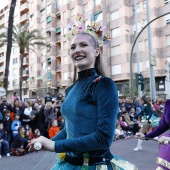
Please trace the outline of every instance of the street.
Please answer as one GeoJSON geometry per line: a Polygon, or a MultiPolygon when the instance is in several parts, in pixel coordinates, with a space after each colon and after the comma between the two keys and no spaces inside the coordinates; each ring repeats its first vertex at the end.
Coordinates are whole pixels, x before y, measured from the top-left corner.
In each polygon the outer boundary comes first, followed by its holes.
{"type": "MultiPolygon", "coordinates": [[[[113,142],[111,148],[111,152],[114,154],[122,157],[128,161],[136,165],[139,169],[140,170],[155,170],[157,166],[155,162],[158,152],[158,146],[157,142],[153,141],[144,141],[143,146],[143,151],[142,151],[137,152],[132,150],[136,147],[137,141],[136,139],[132,138],[133,139],[122,140],[118,140],[113,142]]],[[[14,156],[8,157],[3,156],[0,160],[0,170],[13,170],[11,169],[20,170],[49,170],[53,165],[55,163],[56,153],[48,152],[44,151],[40,151],[37,153],[30,153],[24,156],[18,157],[14,156]]]]}

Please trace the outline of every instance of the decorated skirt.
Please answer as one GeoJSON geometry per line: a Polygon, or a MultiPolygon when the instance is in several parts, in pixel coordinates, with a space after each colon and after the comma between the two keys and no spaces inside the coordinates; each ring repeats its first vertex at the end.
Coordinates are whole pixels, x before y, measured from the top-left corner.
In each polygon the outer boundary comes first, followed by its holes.
{"type": "Polygon", "coordinates": [[[58,153],[57,159],[55,165],[50,169],[53,170],[138,170],[138,168],[134,165],[127,161],[119,157],[114,155],[113,157],[114,158],[110,160],[110,164],[109,165],[103,164],[97,165],[93,165],[87,166],[89,165],[85,164],[82,166],[76,166],[72,165],[69,163],[65,161],[64,160],[64,153],[60,153],[59,155],[58,153]]]}
{"type": "MultiPolygon", "coordinates": [[[[155,170],[170,170],[170,144],[166,145],[159,145],[159,155],[156,161],[159,165],[157,169],[155,170]]],[[[170,134],[164,134],[164,136],[166,136],[170,137],[170,134]]]]}

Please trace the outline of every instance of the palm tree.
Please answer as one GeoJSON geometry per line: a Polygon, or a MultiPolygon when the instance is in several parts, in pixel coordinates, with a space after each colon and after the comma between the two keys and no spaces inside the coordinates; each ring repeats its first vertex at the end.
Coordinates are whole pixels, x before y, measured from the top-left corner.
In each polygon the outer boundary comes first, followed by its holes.
{"type": "Polygon", "coordinates": [[[8,31],[7,44],[6,59],[6,63],[5,70],[4,79],[3,86],[6,90],[7,92],[8,83],[9,67],[11,52],[12,44],[12,36],[13,24],[13,20],[16,3],[16,0],[12,0],[11,3],[9,14],[8,25],[8,31]]]}
{"type": "MultiPolygon", "coordinates": [[[[39,31],[40,32],[38,29],[34,29],[30,31],[28,30],[29,24],[27,23],[23,25],[25,26],[18,25],[13,27],[13,33],[12,42],[19,47],[20,53],[20,78],[19,85],[20,99],[22,99],[22,93],[23,71],[23,60],[26,55],[27,52],[31,51],[35,52],[35,46],[37,45],[41,45],[46,46],[46,44],[44,42],[45,38],[41,36],[38,36],[39,31]]],[[[6,33],[2,33],[0,36],[2,42],[7,42],[7,37],[6,33]],[[5,39],[2,39],[3,38],[5,39]]]]}

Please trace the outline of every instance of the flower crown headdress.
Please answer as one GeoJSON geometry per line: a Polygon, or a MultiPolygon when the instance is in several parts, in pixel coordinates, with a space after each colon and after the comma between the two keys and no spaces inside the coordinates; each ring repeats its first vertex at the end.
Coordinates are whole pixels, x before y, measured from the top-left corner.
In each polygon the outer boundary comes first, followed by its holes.
{"type": "MultiPolygon", "coordinates": [[[[68,39],[72,39],[73,37],[74,36],[80,33],[85,32],[89,33],[93,35],[102,35],[102,32],[107,29],[107,26],[103,26],[98,23],[96,23],[98,16],[99,15],[94,15],[94,13],[91,14],[90,19],[90,24],[85,27],[84,16],[84,14],[80,15],[78,12],[77,14],[75,23],[72,19],[68,24],[69,25],[65,25],[64,28],[67,28],[67,33],[63,36],[66,37],[68,39]]],[[[100,36],[99,39],[104,45],[108,43],[108,42],[112,40],[109,37],[107,33],[103,36],[100,36]]]]}

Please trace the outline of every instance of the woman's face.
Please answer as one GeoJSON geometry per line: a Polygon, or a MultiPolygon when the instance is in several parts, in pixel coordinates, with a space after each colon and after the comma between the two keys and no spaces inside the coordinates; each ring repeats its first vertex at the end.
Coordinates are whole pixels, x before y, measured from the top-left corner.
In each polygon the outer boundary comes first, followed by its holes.
{"type": "Polygon", "coordinates": [[[95,50],[93,42],[90,36],[86,35],[81,35],[81,34],[75,37],[74,37],[71,43],[71,50],[70,55],[74,65],[77,67],[78,71],[82,71],[87,69],[94,68],[94,66],[96,58],[99,54],[99,48],[96,48],[95,50]]]}
{"type": "Polygon", "coordinates": [[[140,101],[141,104],[144,104],[144,102],[142,98],[140,101]]]}
{"type": "Polygon", "coordinates": [[[15,101],[15,106],[18,107],[19,105],[19,101],[15,101]]]}

